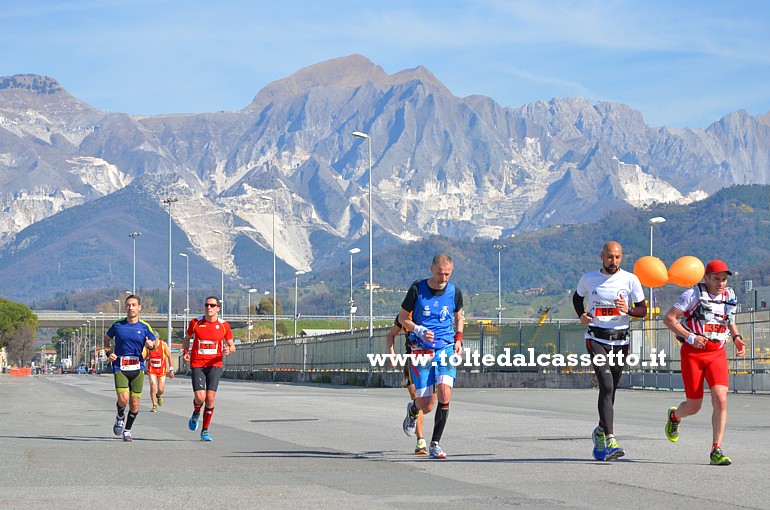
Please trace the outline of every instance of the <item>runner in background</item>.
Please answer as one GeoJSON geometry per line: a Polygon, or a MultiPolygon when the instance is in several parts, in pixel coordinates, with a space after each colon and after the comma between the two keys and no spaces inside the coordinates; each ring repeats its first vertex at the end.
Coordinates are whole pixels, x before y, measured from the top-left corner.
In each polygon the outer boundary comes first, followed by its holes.
{"type": "Polygon", "coordinates": [[[151,412],[157,412],[158,408],[163,405],[163,400],[162,396],[165,390],[165,382],[167,374],[170,378],[174,378],[173,363],[170,350],[167,343],[158,338],[159,342],[159,346],[152,350],[144,349],[143,356],[146,360],[147,372],[150,381],[151,391],[152,408],[151,412]]]}
{"type": "MultiPolygon", "coordinates": [[[[435,390],[430,404],[424,411],[420,410],[416,420],[415,432],[417,439],[417,443],[415,449],[415,454],[420,455],[428,454],[427,447],[423,432],[424,415],[431,412],[435,403],[436,395],[435,390]]],[[[401,326],[397,316],[391,329],[386,336],[386,344],[389,354],[395,355],[394,345],[396,337],[403,331],[405,338],[405,353],[408,355],[412,353],[411,344],[408,337],[408,331],[401,326]]],[[[410,396],[410,402],[417,398],[414,383],[412,376],[412,364],[410,359],[408,358],[403,368],[405,379],[404,384],[410,396]]]]}

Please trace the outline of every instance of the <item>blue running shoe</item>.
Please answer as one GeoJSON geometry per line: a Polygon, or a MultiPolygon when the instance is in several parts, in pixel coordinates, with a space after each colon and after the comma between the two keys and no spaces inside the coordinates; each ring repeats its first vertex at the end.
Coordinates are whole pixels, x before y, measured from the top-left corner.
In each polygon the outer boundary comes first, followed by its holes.
{"type": "Polygon", "coordinates": [[[201,441],[204,442],[209,442],[213,441],[213,440],[206,429],[203,429],[200,435],[201,441]]]}
{"type": "Polygon", "coordinates": [[[592,453],[594,458],[601,461],[605,460],[607,454],[606,450],[605,439],[605,435],[598,432],[598,427],[593,430],[592,434],[593,446],[593,451],[592,453]]]}
{"type": "Polygon", "coordinates": [[[123,418],[119,416],[116,416],[116,419],[113,427],[113,431],[114,435],[119,436],[123,434],[125,422],[123,418]]]}
{"type": "Polygon", "coordinates": [[[188,426],[189,430],[194,431],[198,428],[200,420],[200,413],[193,413],[189,421],[188,422],[188,426]]]}

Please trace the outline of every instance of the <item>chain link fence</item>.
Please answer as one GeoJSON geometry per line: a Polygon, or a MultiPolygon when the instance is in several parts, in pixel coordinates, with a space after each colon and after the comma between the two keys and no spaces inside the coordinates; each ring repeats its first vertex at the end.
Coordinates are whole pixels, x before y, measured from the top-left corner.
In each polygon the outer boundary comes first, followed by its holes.
{"type": "MultiPolygon", "coordinates": [[[[539,372],[549,374],[592,373],[585,342],[586,327],[573,320],[550,320],[541,325],[536,321],[506,321],[500,327],[495,323],[467,324],[464,330],[464,351],[457,369],[469,372],[539,372]]],[[[261,341],[238,345],[235,353],[225,358],[225,370],[228,377],[270,379],[285,373],[303,374],[306,381],[330,381],[323,375],[344,372],[357,373],[370,382],[373,375],[403,370],[388,363],[373,367],[368,354],[386,353],[385,336],[390,328],[375,328],[370,342],[368,329],[314,336],[261,341]]],[[[631,346],[622,385],[626,387],[663,390],[679,390],[683,389],[680,372],[680,344],[659,319],[633,321],[631,331],[631,346]]],[[[733,343],[726,344],[731,378],[731,388],[735,391],[770,391],[770,310],[738,313],[737,324],[747,346],[745,357],[737,358],[733,343]]],[[[404,353],[404,337],[400,334],[396,341],[396,352],[404,353]]],[[[293,379],[284,374],[280,380],[293,379]]]]}

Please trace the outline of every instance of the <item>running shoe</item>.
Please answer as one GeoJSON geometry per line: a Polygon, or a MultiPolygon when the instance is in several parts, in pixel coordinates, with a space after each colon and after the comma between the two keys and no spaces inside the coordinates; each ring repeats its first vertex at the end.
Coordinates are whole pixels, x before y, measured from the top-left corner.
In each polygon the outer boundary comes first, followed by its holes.
{"type": "Polygon", "coordinates": [[[425,455],[428,453],[427,450],[427,442],[422,438],[421,438],[417,440],[416,448],[414,453],[417,455],[425,455]]]}
{"type": "Polygon", "coordinates": [[[209,434],[207,429],[203,429],[201,432],[200,437],[202,442],[209,442],[213,441],[213,440],[209,434]]]}
{"type": "Polygon", "coordinates": [[[157,403],[158,407],[159,407],[163,405],[163,400],[162,396],[158,395],[157,396],[157,403]]]}
{"type": "Polygon", "coordinates": [[[716,447],[711,451],[710,458],[710,465],[731,465],[731,459],[723,454],[720,447],[716,447]]]}
{"type": "Polygon", "coordinates": [[[194,431],[198,428],[200,420],[200,413],[196,413],[194,412],[188,422],[188,426],[189,430],[194,431]]]}
{"type": "Polygon", "coordinates": [[[598,433],[598,427],[592,431],[593,449],[592,454],[595,459],[600,461],[605,460],[606,456],[605,437],[604,433],[598,433]]]}
{"type": "Polygon", "coordinates": [[[415,436],[416,432],[416,420],[417,416],[412,416],[411,412],[412,402],[410,401],[407,406],[406,411],[406,416],[403,422],[402,426],[403,430],[406,435],[411,437],[415,436]]]}
{"type": "Polygon", "coordinates": [[[606,440],[605,455],[605,460],[615,460],[625,455],[625,451],[618,443],[615,437],[611,437],[606,440]]]}
{"type": "Polygon", "coordinates": [[[124,419],[119,416],[116,416],[116,419],[113,427],[113,431],[114,435],[119,436],[122,434],[124,429],[125,423],[124,419]]]}
{"type": "Polygon", "coordinates": [[[431,442],[429,450],[429,457],[433,459],[446,459],[447,455],[443,451],[438,442],[431,442]]]}
{"type": "Polygon", "coordinates": [[[155,413],[156,411],[157,413],[157,406],[155,405],[153,405],[151,412],[155,413]]]}
{"type": "Polygon", "coordinates": [[[124,430],[122,433],[124,443],[125,442],[131,442],[133,441],[132,434],[130,430],[124,430]]]}
{"type": "Polygon", "coordinates": [[[667,437],[669,441],[673,442],[677,442],[679,438],[679,429],[680,423],[672,420],[672,414],[676,411],[676,407],[671,407],[668,411],[668,420],[665,426],[665,432],[667,437]]]}

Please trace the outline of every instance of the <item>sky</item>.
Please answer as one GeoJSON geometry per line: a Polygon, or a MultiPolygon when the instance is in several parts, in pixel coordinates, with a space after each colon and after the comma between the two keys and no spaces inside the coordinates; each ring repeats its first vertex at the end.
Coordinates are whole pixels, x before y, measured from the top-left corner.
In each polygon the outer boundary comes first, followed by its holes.
{"type": "Polygon", "coordinates": [[[141,115],[205,112],[242,109],[266,85],[311,65],[342,56],[361,54],[390,74],[424,65],[456,96],[483,95],[511,108],[556,97],[581,96],[591,101],[610,101],[626,104],[640,112],[649,126],[704,128],[729,113],[742,109],[753,115],[770,113],[770,2],[747,0],[647,0],[643,1],[519,0],[303,1],[201,0],[3,0],[0,12],[0,76],[28,73],[52,76],[73,96],[99,109],[141,115]]]}

